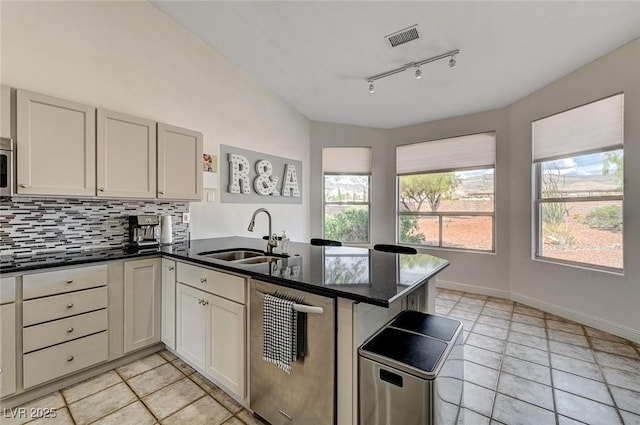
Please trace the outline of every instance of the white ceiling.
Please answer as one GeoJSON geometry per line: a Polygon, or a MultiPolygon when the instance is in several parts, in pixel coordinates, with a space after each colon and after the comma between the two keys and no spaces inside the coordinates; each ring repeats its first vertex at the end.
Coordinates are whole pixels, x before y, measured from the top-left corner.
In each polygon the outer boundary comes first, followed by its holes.
{"type": "Polygon", "coordinates": [[[640,1],[614,2],[553,1],[547,2],[365,1],[227,1],[153,1],[155,5],[184,26],[254,79],[312,120],[382,128],[391,128],[503,107],[640,36],[640,1]],[[458,48],[457,69],[449,70],[446,59],[423,66],[423,78],[416,81],[411,70],[376,81],[376,93],[371,95],[365,78],[458,48]],[[423,38],[392,49],[386,43],[384,36],[417,23],[423,38]]]}

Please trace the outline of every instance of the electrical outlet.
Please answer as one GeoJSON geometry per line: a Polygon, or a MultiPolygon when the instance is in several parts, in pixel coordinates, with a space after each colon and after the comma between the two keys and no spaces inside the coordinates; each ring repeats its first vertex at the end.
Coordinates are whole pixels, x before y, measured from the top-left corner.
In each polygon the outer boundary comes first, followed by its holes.
{"type": "Polygon", "coordinates": [[[408,310],[419,311],[419,307],[420,295],[416,293],[414,293],[407,296],[407,308],[408,310]]]}
{"type": "Polygon", "coordinates": [[[188,224],[190,221],[190,213],[182,213],[182,223],[188,224]]]}

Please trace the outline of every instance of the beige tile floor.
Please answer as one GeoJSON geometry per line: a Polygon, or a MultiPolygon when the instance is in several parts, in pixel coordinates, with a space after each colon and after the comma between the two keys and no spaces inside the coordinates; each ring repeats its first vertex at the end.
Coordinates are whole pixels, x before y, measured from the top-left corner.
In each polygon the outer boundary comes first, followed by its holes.
{"type": "Polygon", "coordinates": [[[464,425],[471,425],[567,425],[582,424],[605,425],[640,425],[640,346],[615,336],[512,301],[456,291],[438,289],[436,301],[436,313],[463,321],[465,342],[464,425]]]}
{"type": "Polygon", "coordinates": [[[20,425],[26,423],[30,425],[92,425],[151,425],[155,424],[170,425],[186,424],[191,425],[257,425],[264,424],[224,392],[171,353],[167,351],[162,351],[116,369],[56,392],[26,405],[28,413],[32,407],[56,409],[56,417],[39,419],[0,417],[0,424],[5,425],[20,425]]]}
{"type": "MultiPolygon", "coordinates": [[[[573,425],[577,424],[610,425],[640,425],[640,346],[607,333],[507,300],[448,290],[438,290],[436,301],[437,313],[460,320],[464,325],[465,350],[464,425],[573,425]]],[[[32,425],[74,424],[123,425],[183,424],[232,425],[263,424],[230,397],[171,353],[163,351],[49,395],[26,406],[56,409],[57,417],[53,419],[20,420],[2,417],[0,423],[10,425],[28,423],[32,425]]]]}

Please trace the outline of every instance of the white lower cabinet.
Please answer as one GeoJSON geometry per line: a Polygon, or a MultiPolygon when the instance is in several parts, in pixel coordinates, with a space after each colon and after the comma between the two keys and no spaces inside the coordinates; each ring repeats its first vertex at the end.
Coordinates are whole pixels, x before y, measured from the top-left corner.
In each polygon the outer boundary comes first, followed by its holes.
{"type": "Polygon", "coordinates": [[[161,287],[160,258],[129,261],[124,263],[124,349],[125,353],[148,346],[160,341],[161,325],[161,287]]]}
{"type": "Polygon", "coordinates": [[[162,259],[162,315],[161,338],[162,342],[170,349],[175,350],[176,346],[175,338],[176,332],[175,324],[176,312],[176,278],[175,261],[162,259]]]}
{"type": "Polygon", "coordinates": [[[212,295],[208,295],[205,299],[205,306],[208,312],[206,327],[206,373],[215,378],[232,391],[244,398],[245,394],[245,367],[246,363],[245,344],[245,322],[246,306],[212,295]]]}
{"type": "Polygon", "coordinates": [[[205,293],[185,285],[178,283],[177,286],[176,298],[177,304],[177,326],[176,351],[182,358],[202,370],[205,364],[205,344],[206,310],[202,304],[204,299],[205,293]]]}
{"type": "Polygon", "coordinates": [[[15,307],[15,303],[0,305],[0,398],[12,394],[16,391],[16,333],[17,331],[15,322],[16,318],[15,307]]]}
{"type": "Polygon", "coordinates": [[[196,275],[192,275],[195,269],[200,269],[204,277],[209,270],[178,262],[177,266],[178,274],[176,296],[176,352],[186,361],[203,372],[207,376],[218,382],[241,398],[246,399],[246,304],[242,303],[199,289],[193,286],[201,287],[202,282],[215,286],[240,285],[240,299],[244,300],[246,280],[237,276],[216,272],[215,282],[210,281],[211,276],[196,279],[196,275]]]}

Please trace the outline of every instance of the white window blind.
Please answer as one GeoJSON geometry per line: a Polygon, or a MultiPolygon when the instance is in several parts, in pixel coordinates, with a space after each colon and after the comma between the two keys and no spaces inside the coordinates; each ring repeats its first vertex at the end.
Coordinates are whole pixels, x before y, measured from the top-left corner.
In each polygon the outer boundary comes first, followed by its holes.
{"type": "Polygon", "coordinates": [[[323,149],[323,173],[349,174],[371,174],[371,148],[367,147],[328,147],[323,149]]]}
{"type": "Polygon", "coordinates": [[[398,146],[396,152],[396,167],[398,175],[423,173],[439,171],[485,167],[490,168],[495,166],[496,135],[494,131],[476,134],[398,146]]]}
{"type": "Polygon", "coordinates": [[[534,162],[538,162],[581,154],[619,148],[623,146],[623,117],[624,95],[619,94],[598,101],[544,118],[533,122],[533,156],[534,162]]]}

